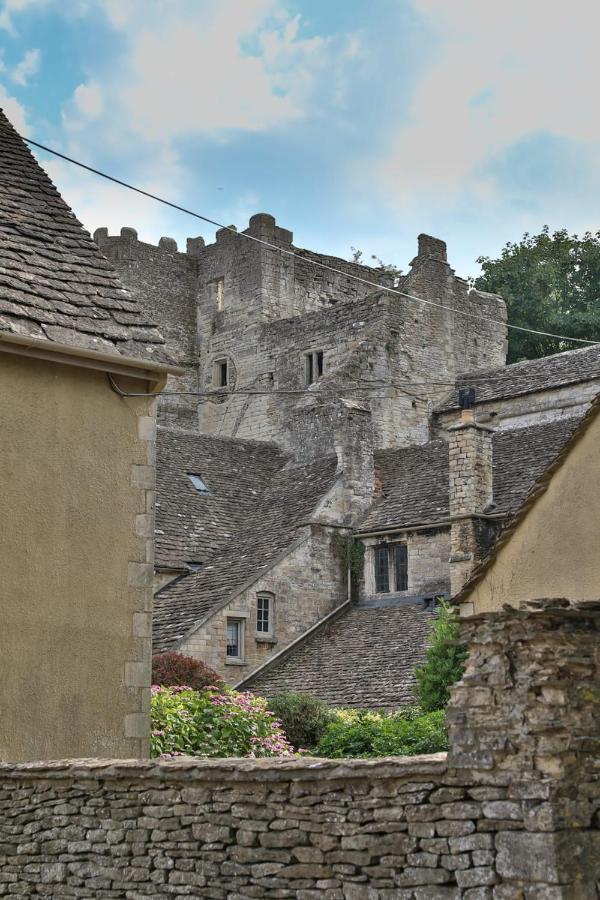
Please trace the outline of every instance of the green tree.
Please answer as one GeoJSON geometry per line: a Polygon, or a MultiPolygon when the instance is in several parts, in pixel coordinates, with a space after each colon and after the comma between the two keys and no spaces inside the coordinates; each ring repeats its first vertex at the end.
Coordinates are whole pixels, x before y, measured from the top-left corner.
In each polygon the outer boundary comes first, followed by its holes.
{"type": "MultiPolygon", "coordinates": [[[[547,226],[537,235],[525,234],[519,243],[507,243],[498,259],[481,257],[477,260],[483,271],[474,282],[475,288],[500,294],[507,302],[509,323],[523,327],[565,335],[572,337],[600,341],[600,232],[595,234],[587,233],[581,238],[562,229],[551,234],[547,226]]],[[[535,358],[581,346],[575,343],[509,329],[509,343],[508,362],[535,358]]]]}
{"type": "Polygon", "coordinates": [[[448,702],[450,688],[462,675],[467,654],[467,648],[459,642],[459,624],[457,612],[449,603],[442,601],[429,638],[425,665],[416,669],[415,674],[417,683],[415,691],[419,705],[426,712],[445,708],[448,702]]]}

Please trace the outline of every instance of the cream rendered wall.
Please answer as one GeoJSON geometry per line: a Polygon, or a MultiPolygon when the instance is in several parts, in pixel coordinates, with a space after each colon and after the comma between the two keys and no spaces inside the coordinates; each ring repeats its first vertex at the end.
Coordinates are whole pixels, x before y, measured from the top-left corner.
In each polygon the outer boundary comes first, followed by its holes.
{"type": "Polygon", "coordinates": [[[332,552],[331,542],[334,531],[317,525],[301,529],[298,544],[267,573],[204,623],[177,648],[178,652],[199,658],[212,668],[229,683],[234,684],[249,676],[253,671],[287,646],[346,600],[346,579],[342,575],[340,564],[332,552]],[[256,606],[257,594],[270,591],[274,597],[274,641],[265,641],[263,636],[256,635],[256,606]],[[226,656],[226,627],[228,618],[240,618],[244,623],[244,653],[242,662],[228,663],[226,656]]]}
{"type": "Polygon", "coordinates": [[[583,435],[574,445],[561,466],[555,472],[546,489],[499,551],[494,562],[461,606],[461,613],[466,614],[501,609],[503,604],[531,599],[563,597],[580,600],[595,600],[600,598],[600,415],[596,415],[583,435]]]}
{"type": "MultiPolygon", "coordinates": [[[[0,612],[0,760],[23,760],[74,757],[140,757],[148,754],[154,479],[154,400],[120,398],[111,389],[103,372],[0,353],[0,612]]],[[[148,391],[147,382],[116,376],[124,390],[148,391]]]]}

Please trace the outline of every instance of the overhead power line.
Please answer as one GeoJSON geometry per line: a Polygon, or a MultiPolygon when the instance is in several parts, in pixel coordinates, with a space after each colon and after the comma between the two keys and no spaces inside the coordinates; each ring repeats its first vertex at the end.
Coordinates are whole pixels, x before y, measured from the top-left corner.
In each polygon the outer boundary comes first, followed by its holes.
{"type": "Polygon", "coordinates": [[[492,317],[450,307],[440,303],[413,295],[395,288],[383,286],[377,282],[351,273],[311,258],[302,257],[297,253],[244,232],[238,232],[236,228],[222,224],[215,220],[167,200],[161,197],[108,174],[59,152],[29,138],[23,138],[27,143],[94,174],[155,201],[236,235],[266,247],[276,252],[293,257],[300,257],[303,262],[345,277],[382,291],[403,297],[412,301],[474,319],[491,323],[518,331],[575,343],[591,345],[599,342],[591,340],[571,337],[516,325],[498,320],[492,317]]]}

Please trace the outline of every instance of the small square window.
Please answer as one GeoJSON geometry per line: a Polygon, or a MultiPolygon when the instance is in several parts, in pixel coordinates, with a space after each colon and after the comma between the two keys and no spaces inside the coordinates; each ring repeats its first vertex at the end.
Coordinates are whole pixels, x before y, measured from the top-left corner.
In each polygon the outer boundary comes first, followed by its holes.
{"type": "Polygon", "coordinates": [[[243,624],[241,620],[231,619],[227,619],[227,633],[226,656],[231,659],[241,659],[243,654],[243,647],[242,643],[243,635],[243,624]]]}

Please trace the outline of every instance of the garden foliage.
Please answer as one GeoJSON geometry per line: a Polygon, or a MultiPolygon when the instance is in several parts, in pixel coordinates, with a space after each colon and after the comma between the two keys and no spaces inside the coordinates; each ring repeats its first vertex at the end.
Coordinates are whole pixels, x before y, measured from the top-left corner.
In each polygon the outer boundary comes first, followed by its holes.
{"type": "Polygon", "coordinates": [[[223,683],[219,675],[201,661],[189,656],[172,652],[167,652],[153,656],[152,663],[152,684],[167,686],[187,686],[196,690],[201,690],[210,686],[219,686],[223,683]]]}
{"type": "Polygon", "coordinates": [[[447,706],[449,699],[449,691],[453,684],[460,679],[463,673],[467,650],[466,646],[459,642],[459,621],[455,608],[445,602],[441,602],[429,639],[425,665],[416,669],[415,673],[417,684],[415,692],[420,707],[426,712],[443,709],[447,706]]]}
{"type": "Polygon", "coordinates": [[[171,755],[188,755],[200,757],[260,757],[289,756],[293,754],[293,748],[286,738],[280,723],[268,709],[266,700],[251,694],[222,689],[218,687],[197,691],[184,687],[162,687],[155,684],[152,689],[151,719],[152,723],[151,746],[152,756],[171,755]]]}
{"type": "Polygon", "coordinates": [[[443,710],[426,713],[416,707],[389,714],[364,710],[337,710],[335,718],[317,745],[315,755],[331,758],[354,757],[373,757],[393,755],[412,755],[438,752],[446,750],[448,745],[444,722],[445,715],[443,710]]]}
{"type": "Polygon", "coordinates": [[[335,711],[322,700],[308,693],[288,691],[283,691],[270,700],[269,707],[281,722],[286,735],[288,739],[296,749],[314,748],[326,731],[328,726],[335,718],[335,711]]]}

